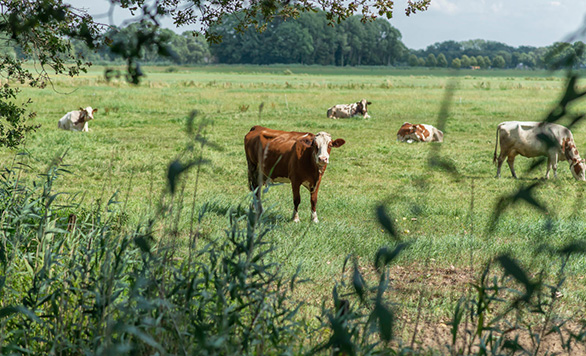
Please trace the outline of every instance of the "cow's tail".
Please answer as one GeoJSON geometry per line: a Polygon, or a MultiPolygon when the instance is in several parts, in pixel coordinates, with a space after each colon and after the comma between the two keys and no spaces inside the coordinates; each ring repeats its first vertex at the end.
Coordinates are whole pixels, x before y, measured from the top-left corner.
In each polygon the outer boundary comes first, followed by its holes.
{"type": "Polygon", "coordinates": [[[498,125],[496,130],[495,147],[493,159],[493,164],[496,164],[497,160],[497,150],[499,138],[499,133],[500,125],[498,125]]]}

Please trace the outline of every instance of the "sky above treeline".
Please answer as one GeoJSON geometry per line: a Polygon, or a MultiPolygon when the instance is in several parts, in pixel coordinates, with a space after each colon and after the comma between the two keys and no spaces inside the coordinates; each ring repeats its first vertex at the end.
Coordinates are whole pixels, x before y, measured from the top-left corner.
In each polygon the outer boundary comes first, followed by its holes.
{"type": "MultiPolygon", "coordinates": [[[[516,47],[524,45],[538,47],[547,46],[559,41],[568,41],[581,40],[586,42],[586,0],[432,0],[428,11],[415,13],[408,17],[403,13],[408,0],[396,0],[391,24],[401,32],[403,42],[409,49],[423,49],[432,44],[449,40],[462,41],[477,39],[501,42],[516,47]]],[[[122,9],[114,9],[112,16],[108,16],[110,0],[71,0],[66,2],[77,8],[83,8],[99,22],[120,26],[133,20],[130,12],[122,9]]],[[[170,19],[162,21],[162,25],[178,32],[196,29],[195,27],[182,27],[177,30],[170,19]]]]}

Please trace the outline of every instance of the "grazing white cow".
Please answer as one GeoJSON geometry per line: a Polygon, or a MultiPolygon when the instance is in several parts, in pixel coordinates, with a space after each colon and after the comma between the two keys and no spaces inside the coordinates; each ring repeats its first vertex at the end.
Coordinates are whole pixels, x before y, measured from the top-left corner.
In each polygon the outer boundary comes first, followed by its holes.
{"type": "Polygon", "coordinates": [[[94,118],[93,114],[99,110],[88,106],[86,109],[81,108],[78,110],[69,112],[60,119],[58,123],[58,128],[65,130],[76,131],[80,131],[89,132],[88,122],[94,118]]]}
{"type": "Polygon", "coordinates": [[[443,132],[431,125],[425,124],[413,124],[405,122],[397,132],[397,141],[410,143],[415,142],[443,142],[443,132]]]}
{"type": "Polygon", "coordinates": [[[352,104],[341,104],[333,106],[327,110],[327,117],[332,119],[347,118],[355,116],[361,114],[365,119],[370,118],[367,112],[367,106],[373,103],[367,101],[365,98],[360,101],[352,104]]]}
{"type": "Polygon", "coordinates": [[[548,156],[548,160],[545,178],[549,180],[549,172],[553,167],[554,175],[557,178],[557,163],[559,159],[569,161],[572,174],[576,180],[586,181],[585,175],[586,167],[585,160],[581,159],[575,145],[572,133],[569,129],[561,125],[551,123],[510,121],[501,123],[497,126],[495,148],[493,162],[497,162],[497,173],[496,178],[500,177],[501,165],[506,157],[513,177],[517,178],[514,168],[514,163],[515,157],[519,154],[526,157],[548,156]],[[499,141],[501,150],[497,161],[497,148],[499,141]]]}

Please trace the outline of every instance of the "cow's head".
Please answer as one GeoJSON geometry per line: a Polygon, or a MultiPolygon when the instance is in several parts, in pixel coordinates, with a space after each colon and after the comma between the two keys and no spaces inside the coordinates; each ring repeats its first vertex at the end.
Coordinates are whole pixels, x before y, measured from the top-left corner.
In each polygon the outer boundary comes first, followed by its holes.
{"type": "Polygon", "coordinates": [[[397,141],[405,141],[410,140],[417,139],[416,133],[417,127],[411,123],[405,122],[401,127],[397,133],[397,141]]]}
{"type": "Polygon", "coordinates": [[[580,159],[579,157],[577,158],[572,158],[570,162],[570,169],[572,174],[576,180],[585,181],[586,181],[586,166],[585,159],[580,159]]]}
{"type": "Polygon", "coordinates": [[[356,114],[360,114],[364,116],[365,117],[370,117],[367,112],[367,106],[373,103],[367,101],[366,99],[362,99],[361,101],[356,103],[356,114]]]}
{"type": "Polygon", "coordinates": [[[86,122],[91,120],[95,117],[92,115],[98,111],[98,109],[91,109],[93,108],[89,106],[85,108],[85,109],[80,107],[79,111],[80,113],[80,117],[78,123],[81,122],[86,122]]]}
{"type": "Polygon", "coordinates": [[[339,147],[345,144],[345,140],[340,138],[332,141],[331,135],[326,132],[319,132],[312,139],[309,135],[301,137],[299,140],[305,148],[312,148],[313,150],[312,155],[315,162],[319,167],[323,167],[329,163],[329,157],[332,147],[339,147]]]}

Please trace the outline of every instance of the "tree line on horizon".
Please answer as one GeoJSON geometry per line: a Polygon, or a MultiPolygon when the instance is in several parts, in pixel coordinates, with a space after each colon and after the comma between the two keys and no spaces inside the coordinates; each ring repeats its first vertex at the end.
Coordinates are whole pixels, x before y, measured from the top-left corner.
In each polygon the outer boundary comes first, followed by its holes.
{"type": "MultiPolygon", "coordinates": [[[[261,29],[249,28],[241,32],[234,30],[239,20],[237,15],[230,15],[222,22],[210,28],[211,33],[221,39],[221,43],[208,43],[203,36],[188,30],[180,34],[168,29],[160,29],[155,32],[166,46],[143,50],[140,55],[144,64],[175,64],[188,65],[215,63],[226,64],[293,64],[347,66],[388,66],[470,68],[492,68],[557,69],[553,63],[565,63],[570,59],[576,69],[586,66],[586,46],[581,40],[573,43],[559,42],[543,47],[522,46],[514,47],[500,42],[478,39],[458,42],[450,40],[433,44],[422,50],[408,49],[402,41],[402,34],[386,20],[381,18],[371,21],[361,21],[362,16],[356,15],[337,25],[330,26],[324,12],[301,13],[295,20],[278,18],[261,29]]],[[[123,28],[111,28],[106,34],[110,45],[91,49],[81,40],[72,40],[72,51],[83,55],[85,60],[97,63],[122,61],[121,54],[128,48],[135,48],[132,43],[147,24],[141,22],[131,24],[123,28]]],[[[5,44],[1,51],[20,59],[26,57],[18,47],[5,44]]]]}

